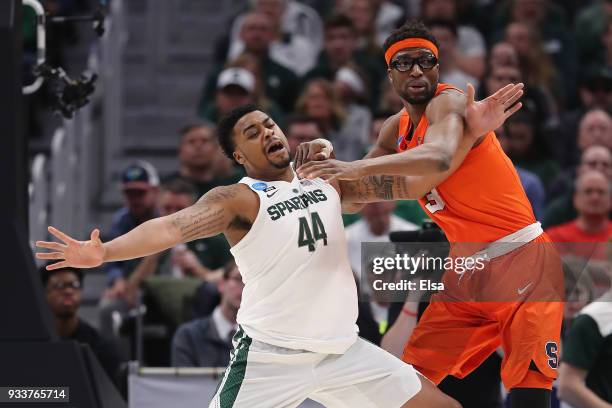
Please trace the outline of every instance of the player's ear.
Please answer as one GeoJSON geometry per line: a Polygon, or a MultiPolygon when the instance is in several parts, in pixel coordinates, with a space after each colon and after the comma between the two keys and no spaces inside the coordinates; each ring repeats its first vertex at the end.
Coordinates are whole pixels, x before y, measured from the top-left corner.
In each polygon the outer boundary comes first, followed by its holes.
{"type": "Polygon", "coordinates": [[[241,152],[237,150],[235,152],[234,150],[233,156],[236,162],[240,164],[240,165],[244,165],[245,159],[241,152]]]}
{"type": "Polygon", "coordinates": [[[389,79],[392,84],[393,84],[393,78],[391,74],[392,72],[391,68],[388,68],[387,70],[387,74],[389,79]]]}

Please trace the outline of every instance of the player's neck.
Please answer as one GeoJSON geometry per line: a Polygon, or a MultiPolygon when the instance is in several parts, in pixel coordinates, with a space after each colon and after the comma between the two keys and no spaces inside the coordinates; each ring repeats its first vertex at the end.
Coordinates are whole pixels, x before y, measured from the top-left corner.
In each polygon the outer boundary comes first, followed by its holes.
{"type": "Polygon", "coordinates": [[[408,113],[411,121],[414,127],[416,127],[420,121],[422,116],[425,112],[427,104],[411,104],[405,101],[403,101],[404,106],[408,113]]]}
{"type": "Polygon", "coordinates": [[[291,182],[294,178],[295,174],[291,166],[287,166],[286,168],[282,169],[268,169],[264,170],[246,169],[247,175],[252,178],[259,180],[266,181],[282,181],[291,182]]]}

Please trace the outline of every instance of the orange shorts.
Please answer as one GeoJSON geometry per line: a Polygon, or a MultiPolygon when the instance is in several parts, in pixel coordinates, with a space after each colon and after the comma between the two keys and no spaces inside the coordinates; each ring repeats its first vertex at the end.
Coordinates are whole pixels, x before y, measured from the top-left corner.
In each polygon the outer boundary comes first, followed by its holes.
{"type": "Polygon", "coordinates": [[[564,303],[563,276],[561,264],[558,254],[546,235],[542,235],[528,244],[505,255],[495,258],[487,263],[484,269],[459,275],[452,271],[447,271],[443,278],[444,290],[434,296],[404,349],[403,360],[411,364],[421,373],[437,384],[449,374],[462,379],[475,369],[501,345],[504,352],[501,373],[501,378],[506,389],[519,388],[551,388],[556,375],[560,357],[560,335],[564,303]]]}

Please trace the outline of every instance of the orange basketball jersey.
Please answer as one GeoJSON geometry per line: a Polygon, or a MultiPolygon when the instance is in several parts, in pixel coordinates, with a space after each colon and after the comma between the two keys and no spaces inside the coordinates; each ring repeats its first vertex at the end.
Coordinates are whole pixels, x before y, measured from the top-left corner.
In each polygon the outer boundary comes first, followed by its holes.
{"type": "MultiPolygon", "coordinates": [[[[532,209],[513,164],[503,151],[494,133],[490,131],[481,143],[472,149],[458,169],[442,183],[418,200],[420,205],[445,233],[449,242],[481,243],[492,242],[517,231],[535,222],[535,218],[532,209]]],[[[429,122],[424,113],[414,131],[408,113],[405,108],[401,113],[397,146],[397,150],[401,152],[424,143],[429,122]]],[[[448,89],[457,89],[447,84],[439,84],[435,96],[448,89]]]]}

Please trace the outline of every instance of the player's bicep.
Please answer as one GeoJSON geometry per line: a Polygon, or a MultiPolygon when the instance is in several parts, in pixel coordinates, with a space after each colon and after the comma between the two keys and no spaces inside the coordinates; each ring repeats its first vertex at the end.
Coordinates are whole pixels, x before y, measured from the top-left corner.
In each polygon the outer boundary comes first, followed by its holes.
{"type": "Polygon", "coordinates": [[[229,224],[235,213],[234,208],[237,200],[240,193],[238,185],[233,185],[214,188],[204,195],[193,205],[167,217],[166,221],[170,231],[178,237],[180,241],[185,242],[191,241],[200,238],[214,236],[225,231],[229,224]]]}

